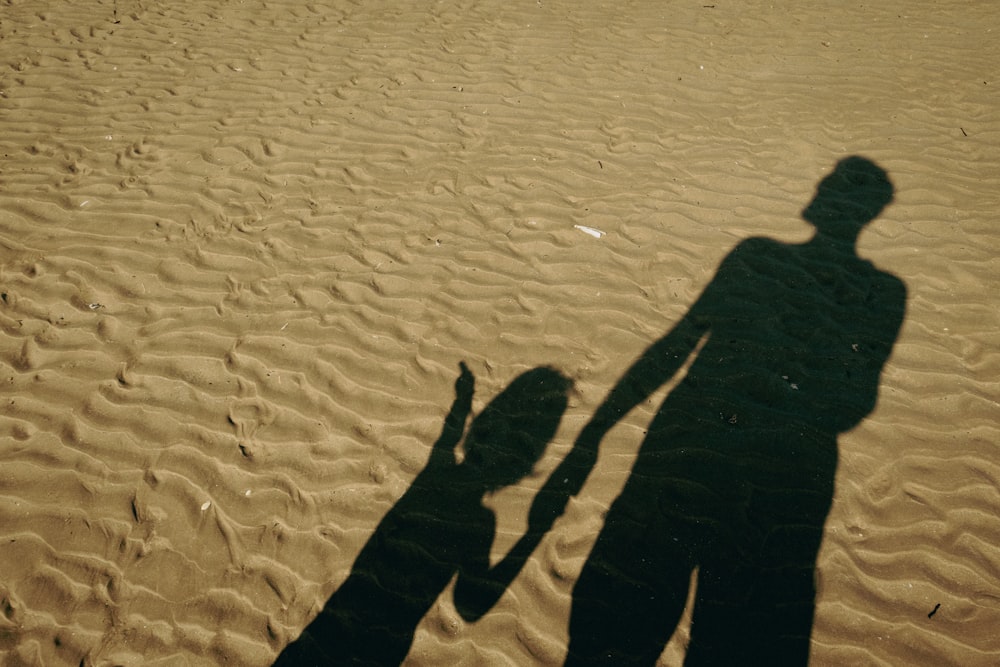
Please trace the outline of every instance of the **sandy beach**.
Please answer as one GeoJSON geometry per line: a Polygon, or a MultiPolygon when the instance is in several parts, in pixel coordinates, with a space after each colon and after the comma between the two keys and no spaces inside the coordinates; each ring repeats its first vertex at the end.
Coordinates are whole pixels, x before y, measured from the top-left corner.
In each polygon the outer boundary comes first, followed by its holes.
{"type": "MultiPolygon", "coordinates": [[[[363,549],[394,529],[428,546],[467,538],[430,516],[436,485],[471,506],[490,566],[524,557],[474,618],[463,608],[464,553],[427,596],[405,665],[563,665],[584,570],[613,503],[627,487],[645,436],[681,380],[667,377],[604,435],[581,489],[538,531],[537,498],[608,395],[651,346],[687,319],[712,284],[741,288],[722,268],[738,247],[800,248],[816,233],[806,208],[841,161],[856,155],[887,173],[893,193],[859,234],[851,259],[901,289],[898,331],[887,323],[877,334],[885,353],[863,364],[871,400],[828,429],[828,502],[817,515],[818,555],[805,557],[815,610],[804,631],[809,666],[953,665],[1000,665],[1000,162],[1000,9],[993,1],[876,3],[457,1],[426,3],[230,0],[5,1],[0,8],[0,663],[7,665],[271,665],[349,579],[363,549]],[[531,419],[501,406],[538,400],[515,379],[542,367],[572,381],[523,477],[497,477],[474,497],[441,471],[469,459],[477,418],[485,434],[492,405],[517,428],[531,419]],[[414,523],[406,508],[443,524],[440,541],[414,523]]],[[[695,577],[679,623],[666,622],[660,666],[682,665],[697,622],[695,577]]],[[[774,380],[801,404],[844,380],[790,363],[774,380]]],[[[784,452],[765,463],[771,498],[800,483],[784,452]]],[[[757,290],[740,316],[763,331],[765,308],[799,298],[757,290]]],[[[870,322],[830,313],[834,323],[800,323],[804,330],[862,336],[870,322]]],[[[429,575],[422,552],[393,561],[392,574],[429,575]]],[[[734,429],[766,420],[742,411],[718,416],[734,429]]],[[[755,397],[766,388],[730,379],[730,387],[755,397]]],[[[783,343],[771,342],[769,362],[781,362],[783,343]]],[[[819,308],[806,290],[801,308],[819,308]]],[[[766,271],[781,282],[781,262],[766,271]]]]}

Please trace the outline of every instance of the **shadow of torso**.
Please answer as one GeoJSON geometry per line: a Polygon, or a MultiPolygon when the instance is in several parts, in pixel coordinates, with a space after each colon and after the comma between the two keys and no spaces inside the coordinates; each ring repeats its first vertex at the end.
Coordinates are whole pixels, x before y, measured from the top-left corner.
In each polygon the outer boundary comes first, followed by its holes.
{"type": "MultiPolygon", "coordinates": [[[[687,598],[691,571],[698,569],[692,634],[686,665],[701,664],[805,664],[815,596],[813,572],[824,523],[833,497],[838,434],[855,427],[874,408],[881,370],[891,350],[903,318],[906,288],[898,278],[880,271],[846,247],[816,242],[790,245],[759,237],[743,241],[727,256],[710,285],[674,331],[647,352],[640,366],[655,375],[657,367],[677,368],[677,355],[693,355],[686,374],[663,402],[639,450],[630,478],[606,517],[606,523],[574,592],[573,644],[581,647],[616,623],[615,609],[630,608],[619,634],[629,637],[639,655],[656,656],[678,621],[687,598]],[[673,355],[672,359],[649,359],[649,355],[673,355]]],[[[638,378],[638,383],[656,387],[668,377],[638,378]]]]}
{"type": "Polygon", "coordinates": [[[899,280],[854,255],[832,255],[806,245],[789,245],[766,239],[750,239],[735,247],[720,268],[714,280],[688,315],[702,335],[700,347],[684,378],[666,399],[652,423],[633,470],[636,483],[653,476],[662,487],[664,474],[699,483],[725,495],[748,498],[756,491],[801,486],[828,498],[836,465],[836,436],[858,424],[875,406],[880,374],[902,320],[905,289],[899,280]]]}
{"type": "Polygon", "coordinates": [[[275,664],[301,667],[311,665],[399,665],[412,645],[414,631],[428,610],[460,568],[480,553],[488,553],[495,527],[495,516],[480,504],[481,490],[456,478],[454,466],[430,465],[416,477],[408,490],[385,516],[354,562],[351,575],[336,591],[299,639],[288,646],[275,664]]]}

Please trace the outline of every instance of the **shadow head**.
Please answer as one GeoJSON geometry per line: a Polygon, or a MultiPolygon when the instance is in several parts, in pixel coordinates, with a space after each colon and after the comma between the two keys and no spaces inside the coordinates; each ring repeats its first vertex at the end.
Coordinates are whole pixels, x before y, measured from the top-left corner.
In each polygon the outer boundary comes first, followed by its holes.
{"type": "Polygon", "coordinates": [[[561,373],[549,367],[538,367],[520,375],[473,420],[465,441],[463,466],[468,466],[489,492],[518,482],[529,474],[542,455],[548,443],[555,434],[568,403],[568,394],[573,382],[561,373]]]}
{"type": "Polygon", "coordinates": [[[886,172],[872,161],[860,156],[850,156],[839,161],[833,172],[819,183],[814,200],[802,211],[802,217],[811,223],[822,233],[836,237],[853,238],[893,200],[894,188],[886,172]]]}

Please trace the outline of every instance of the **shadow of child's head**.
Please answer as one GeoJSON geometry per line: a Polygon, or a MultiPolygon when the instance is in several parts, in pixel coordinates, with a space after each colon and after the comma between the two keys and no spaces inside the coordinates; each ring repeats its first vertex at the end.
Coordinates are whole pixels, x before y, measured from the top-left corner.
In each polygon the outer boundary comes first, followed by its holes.
{"type": "Polygon", "coordinates": [[[492,491],[517,482],[529,474],[556,432],[567,404],[572,381],[559,372],[549,367],[539,367],[526,372],[519,376],[474,419],[465,441],[463,466],[469,466],[487,491],[492,491]]]}

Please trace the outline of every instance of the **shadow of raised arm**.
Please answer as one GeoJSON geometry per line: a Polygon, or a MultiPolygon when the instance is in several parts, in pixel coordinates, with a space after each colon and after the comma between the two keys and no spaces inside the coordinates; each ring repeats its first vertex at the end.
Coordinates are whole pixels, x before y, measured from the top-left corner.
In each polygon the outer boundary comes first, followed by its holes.
{"type": "Polygon", "coordinates": [[[433,446],[428,462],[428,469],[432,469],[441,464],[455,465],[455,449],[462,438],[471,408],[474,393],[475,377],[464,362],[459,362],[460,374],[455,383],[455,399],[449,412],[445,419],[441,434],[433,446]]]}

